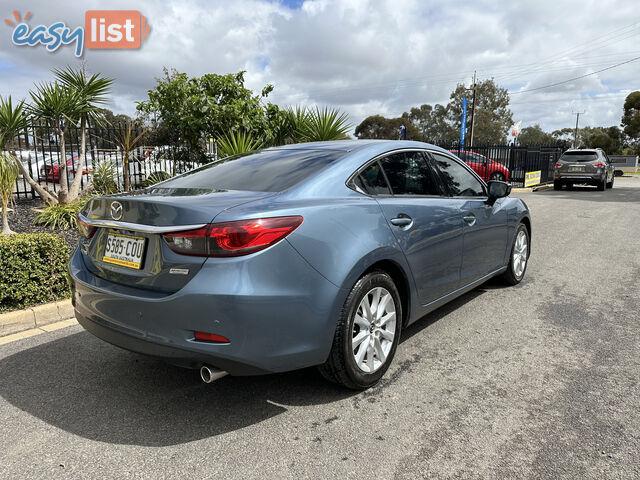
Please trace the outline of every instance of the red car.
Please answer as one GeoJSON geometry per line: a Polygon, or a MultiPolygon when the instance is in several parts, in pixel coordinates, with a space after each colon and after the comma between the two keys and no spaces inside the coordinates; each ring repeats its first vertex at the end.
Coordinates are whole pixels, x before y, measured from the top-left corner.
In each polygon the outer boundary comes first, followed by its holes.
{"type": "Polygon", "coordinates": [[[485,156],[475,152],[465,151],[449,150],[452,153],[469,165],[478,175],[486,181],[492,180],[507,181],[509,180],[509,170],[503,165],[490,159],[485,156]]]}
{"type": "MultiPolygon", "coordinates": [[[[42,168],[40,172],[40,179],[45,181],[50,182],[60,183],[60,165],[49,165],[45,164],[42,168]]],[[[77,162],[79,155],[76,155],[68,158],[66,163],[68,171],[69,178],[76,174],[76,169],[74,166],[77,162]]],[[[92,172],[92,168],[88,168],[84,167],[82,174],[85,175],[92,172]]]]}

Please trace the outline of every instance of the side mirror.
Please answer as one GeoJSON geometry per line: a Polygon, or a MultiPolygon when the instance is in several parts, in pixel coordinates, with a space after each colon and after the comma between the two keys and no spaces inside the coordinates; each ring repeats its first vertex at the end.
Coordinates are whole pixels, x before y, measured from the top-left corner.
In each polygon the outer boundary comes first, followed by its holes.
{"type": "Polygon", "coordinates": [[[488,200],[491,205],[499,198],[505,197],[509,195],[512,187],[509,183],[500,181],[488,181],[488,200]]]}

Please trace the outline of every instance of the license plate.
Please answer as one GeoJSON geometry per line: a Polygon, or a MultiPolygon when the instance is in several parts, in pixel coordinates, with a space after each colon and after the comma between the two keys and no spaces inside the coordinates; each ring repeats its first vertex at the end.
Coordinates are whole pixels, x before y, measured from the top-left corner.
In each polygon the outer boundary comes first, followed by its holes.
{"type": "Polygon", "coordinates": [[[117,265],[140,270],[144,251],[145,238],[119,234],[110,233],[108,236],[103,257],[103,262],[111,263],[117,265]]]}
{"type": "Polygon", "coordinates": [[[569,169],[570,172],[582,172],[584,171],[584,167],[582,166],[571,166],[569,169]]]}

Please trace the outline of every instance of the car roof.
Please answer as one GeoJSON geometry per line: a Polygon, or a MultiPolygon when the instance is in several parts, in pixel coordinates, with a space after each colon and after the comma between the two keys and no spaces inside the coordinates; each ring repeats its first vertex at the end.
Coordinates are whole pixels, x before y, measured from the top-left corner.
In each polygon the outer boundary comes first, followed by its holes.
{"type": "Polygon", "coordinates": [[[444,152],[447,151],[431,144],[416,141],[406,140],[370,139],[350,139],[346,140],[340,140],[316,142],[311,142],[292,144],[273,147],[264,150],[329,150],[349,152],[354,152],[368,147],[379,148],[382,152],[386,149],[391,150],[406,148],[413,148],[432,149],[444,152]]]}

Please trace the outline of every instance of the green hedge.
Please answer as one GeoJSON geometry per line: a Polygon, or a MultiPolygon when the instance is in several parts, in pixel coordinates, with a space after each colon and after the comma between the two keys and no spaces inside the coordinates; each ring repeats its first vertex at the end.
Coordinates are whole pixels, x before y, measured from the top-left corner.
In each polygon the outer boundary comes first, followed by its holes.
{"type": "Polygon", "coordinates": [[[70,253],[68,245],[62,238],[53,234],[42,233],[38,234],[26,234],[0,235],[0,312],[8,311],[69,297],[71,292],[67,268],[70,253]]]}

